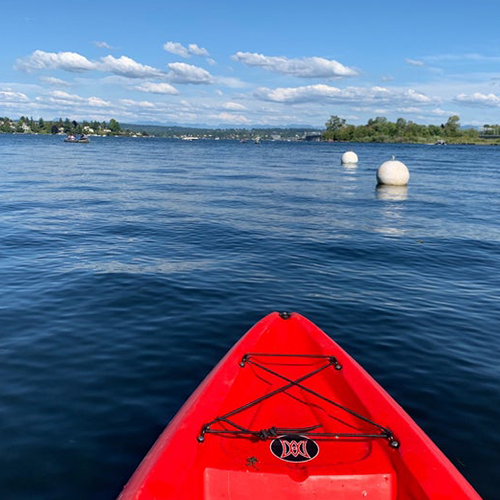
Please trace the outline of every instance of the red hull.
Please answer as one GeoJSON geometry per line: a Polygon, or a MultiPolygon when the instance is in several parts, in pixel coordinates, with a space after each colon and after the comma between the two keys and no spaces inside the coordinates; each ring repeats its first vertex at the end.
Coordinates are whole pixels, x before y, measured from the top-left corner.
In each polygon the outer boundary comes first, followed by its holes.
{"type": "Polygon", "coordinates": [[[304,317],[294,313],[286,320],[274,312],[256,324],[228,353],[207,377],[180,410],[145,458],[120,495],[119,500],[174,499],[178,500],[221,499],[241,500],[252,499],[391,499],[476,499],[481,498],[451,463],[407,414],[356,362],[323,332],[304,317]]]}

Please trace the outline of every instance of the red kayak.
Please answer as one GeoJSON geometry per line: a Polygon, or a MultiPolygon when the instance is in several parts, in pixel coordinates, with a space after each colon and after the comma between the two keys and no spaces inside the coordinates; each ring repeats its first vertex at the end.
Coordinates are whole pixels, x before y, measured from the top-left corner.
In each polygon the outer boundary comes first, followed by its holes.
{"type": "Polygon", "coordinates": [[[297,313],[272,313],[259,322],[235,345],[195,391],[167,427],[125,487],[118,499],[173,499],[177,500],[224,499],[238,500],[323,499],[359,500],[406,499],[480,499],[479,495],[437,447],[398,404],[344,351],[313,323],[297,313]]]}

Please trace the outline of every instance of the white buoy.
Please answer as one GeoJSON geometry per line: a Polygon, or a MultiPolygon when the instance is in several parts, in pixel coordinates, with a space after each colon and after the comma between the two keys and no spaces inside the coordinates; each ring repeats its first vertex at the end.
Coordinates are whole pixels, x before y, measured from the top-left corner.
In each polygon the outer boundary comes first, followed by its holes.
{"type": "Polygon", "coordinates": [[[342,164],[356,164],[358,161],[358,157],[355,152],[351,151],[347,151],[342,155],[342,159],[341,160],[342,164]]]}
{"type": "Polygon", "coordinates": [[[397,160],[396,161],[394,155],[391,160],[384,162],[379,168],[377,172],[377,183],[380,185],[405,186],[408,184],[410,174],[408,169],[405,164],[397,160]]]}

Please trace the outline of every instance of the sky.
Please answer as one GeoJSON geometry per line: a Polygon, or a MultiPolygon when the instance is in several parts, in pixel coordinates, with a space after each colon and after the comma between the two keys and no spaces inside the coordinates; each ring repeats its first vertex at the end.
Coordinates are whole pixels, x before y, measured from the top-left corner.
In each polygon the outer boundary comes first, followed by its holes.
{"type": "Polygon", "coordinates": [[[121,1],[109,0],[62,3],[25,0],[3,3],[0,13],[2,36],[0,52],[0,115],[16,119],[23,115],[48,120],[60,117],[76,120],[117,120],[121,123],[235,127],[308,125],[323,128],[330,115],[336,115],[353,124],[365,124],[369,118],[383,116],[394,122],[399,117],[419,123],[440,124],[457,114],[462,125],[500,124],[500,1],[486,0],[479,4],[457,0],[408,2],[403,0],[356,1],[236,0],[174,0],[121,1]]]}

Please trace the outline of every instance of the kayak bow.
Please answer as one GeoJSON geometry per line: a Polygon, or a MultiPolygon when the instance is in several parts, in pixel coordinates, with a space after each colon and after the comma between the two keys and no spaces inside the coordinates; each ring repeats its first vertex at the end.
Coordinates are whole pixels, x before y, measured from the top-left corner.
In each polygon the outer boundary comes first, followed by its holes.
{"type": "Polygon", "coordinates": [[[407,414],[363,368],[313,323],[297,313],[272,313],[251,328],[218,364],[195,391],[170,423],[138,468],[120,495],[119,500],[142,499],[230,499],[235,500],[274,499],[431,499],[480,499],[479,495],[430,439],[407,414]]]}

